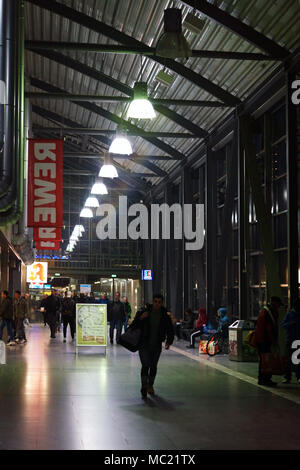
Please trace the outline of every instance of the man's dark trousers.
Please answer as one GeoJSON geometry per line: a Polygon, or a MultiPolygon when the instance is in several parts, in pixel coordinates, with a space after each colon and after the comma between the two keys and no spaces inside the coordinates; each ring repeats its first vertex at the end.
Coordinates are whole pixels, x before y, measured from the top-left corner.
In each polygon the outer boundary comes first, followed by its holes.
{"type": "Polygon", "coordinates": [[[116,336],[116,341],[118,342],[120,338],[122,330],[122,321],[120,320],[116,320],[112,319],[110,322],[110,341],[113,342],[114,332],[115,327],[117,331],[116,336]]]}

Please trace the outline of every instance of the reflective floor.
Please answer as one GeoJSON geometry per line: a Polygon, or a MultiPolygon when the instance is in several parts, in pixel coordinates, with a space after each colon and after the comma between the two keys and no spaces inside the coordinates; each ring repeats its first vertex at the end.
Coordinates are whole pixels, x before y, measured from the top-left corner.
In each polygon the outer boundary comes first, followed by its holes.
{"type": "Polygon", "coordinates": [[[69,341],[64,345],[60,336],[51,344],[48,329],[37,324],[27,330],[28,343],[8,350],[7,365],[0,365],[0,449],[101,449],[114,450],[145,449],[149,450],[240,449],[300,449],[300,405],[274,395],[269,392],[181,355],[172,351],[164,352],[160,361],[156,386],[157,396],[144,402],[140,397],[139,362],[137,354],[133,354],[116,345],[110,346],[106,357],[88,350],[76,357],[74,347],[69,341]]]}

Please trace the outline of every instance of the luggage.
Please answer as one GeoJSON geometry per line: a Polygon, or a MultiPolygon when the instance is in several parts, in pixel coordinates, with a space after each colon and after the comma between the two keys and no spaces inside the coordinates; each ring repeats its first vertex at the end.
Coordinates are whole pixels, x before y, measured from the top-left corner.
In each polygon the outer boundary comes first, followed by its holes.
{"type": "Polygon", "coordinates": [[[118,343],[127,349],[132,352],[136,352],[139,349],[142,330],[139,328],[135,328],[129,327],[125,333],[121,335],[120,339],[119,339],[118,343]]]}

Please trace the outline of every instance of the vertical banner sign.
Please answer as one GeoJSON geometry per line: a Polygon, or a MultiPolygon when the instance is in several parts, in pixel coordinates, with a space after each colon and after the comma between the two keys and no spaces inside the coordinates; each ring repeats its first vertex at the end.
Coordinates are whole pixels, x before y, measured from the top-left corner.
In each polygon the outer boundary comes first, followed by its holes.
{"type": "MultiPolygon", "coordinates": [[[[62,140],[45,140],[29,139],[29,145],[28,178],[28,227],[57,228],[61,228],[63,223],[63,149],[62,140]]],[[[54,240],[50,238],[44,241],[54,240]]]]}

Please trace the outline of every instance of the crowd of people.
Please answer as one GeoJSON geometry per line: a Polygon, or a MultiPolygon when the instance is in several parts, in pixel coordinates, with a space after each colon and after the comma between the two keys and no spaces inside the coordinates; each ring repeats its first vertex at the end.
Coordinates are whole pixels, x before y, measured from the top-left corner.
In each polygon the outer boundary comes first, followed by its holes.
{"type": "MultiPolygon", "coordinates": [[[[139,348],[139,354],[142,365],[141,374],[142,387],[141,392],[143,397],[154,393],[153,387],[157,369],[157,365],[162,349],[162,342],[166,341],[166,350],[172,345],[175,335],[179,341],[183,339],[188,341],[187,348],[194,348],[196,339],[204,334],[209,334],[213,330],[228,336],[228,329],[230,323],[225,306],[217,310],[217,325],[210,325],[205,308],[199,308],[196,317],[190,308],[186,309],[184,319],[178,321],[163,305],[163,298],[161,294],[156,294],[153,299],[153,303],[144,305],[137,313],[131,323],[132,308],[126,296],[121,299],[120,292],[116,291],[113,300],[109,299],[105,292],[100,299],[96,299],[93,293],[87,294],[66,291],[63,296],[53,288],[50,296],[45,295],[40,304],[39,311],[43,314],[44,324],[50,327],[51,339],[56,337],[63,324],[63,342],[66,342],[67,332],[69,326],[72,342],[75,336],[76,303],[98,303],[107,305],[110,344],[119,343],[122,332],[126,333],[130,324],[133,329],[138,327],[142,330],[139,348]],[[117,334],[114,339],[114,330],[117,334]]],[[[264,354],[273,353],[279,350],[279,309],[283,305],[280,298],[273,296],[268,304],[263,307],[258,316],[254,336],[259,359],[258,380],[259,385],[275,387],[277,383],[272,381],[272,373],[266,373],[262,366],[264,354]]],[[[3,290],[1,295],[2,299],[0,307],[0,341],[5,327],[7,330],[8,339],[7,346],[27,343],[24,325],[25,322],[29,323],[30,309],[29,295],[16,290],[12,299],[7,291],[3,290]]],[[[285,355],[287,359],[284,380],[285,385],[290,383],[293,369],[300,384],[300,364],[294,368],[292,363],[293,343],[300,339],[300,298],[295,303],[294,308],[287,312],[281,326],[286,330],[286,342],[285,355]]]]}

